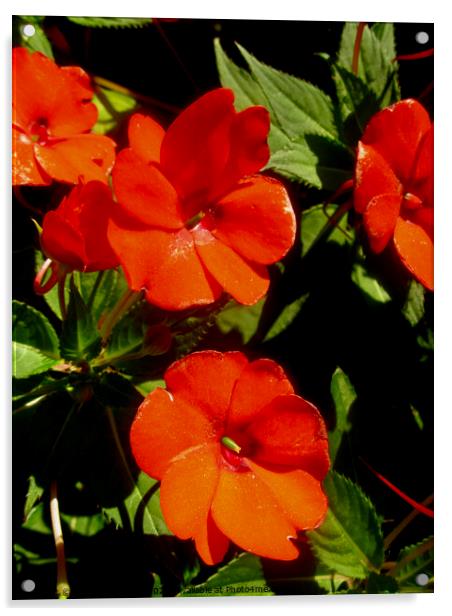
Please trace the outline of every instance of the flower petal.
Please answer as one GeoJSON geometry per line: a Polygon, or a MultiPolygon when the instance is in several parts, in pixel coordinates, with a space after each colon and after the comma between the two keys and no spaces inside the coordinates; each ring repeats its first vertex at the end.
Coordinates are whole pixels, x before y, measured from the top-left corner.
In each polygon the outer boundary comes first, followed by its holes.
{"type": "Polygon", "coordinates": [[[195,251],[192,236],[186,229],[175,232],[146,228],[123,214],[118,207],[109,222],[108,231],[108,238],[124,270],[130,287],[137,291],[145,288],[149,302],[168,310],[180,310],[196,305],[210,304],[220,296],[221,288],[203,267],[195,251]]]}
{"type": "Polygon", "coordinates": [[[401,195],[395,194],[379,194],[371,199],[364,213],[363,219],[365,228],[368,236],[371,250],[376,253],[382,252],[392,237],[399,214],[402,201],[401,195]]]}
{"type": "Polygon", "coordinates": [[[291,560],[297,558],[298,551],[294,544],[290,541],[290,537],[296,537],[296,528],[280,506],[271,490],[267,486],[253,471],[243,472],[232,472],[225,469],[221,469],[219,481],[212,505],[212,516],[219,529],[236,544],[243,549],[265,557],[283,560],[291,560]]]}
{"type": "Polygon", "coordinates": [[[396,225],[394,236],[394,241],[396,249],[403,263],[416,279],[428,289],[433,291],[434,283],[434,258],[433,241],[422,227],[410,221],[399,218],[396,225]]]}
{"type": "Polygon", "coordinates": [[[433,207],[434,201],[434,130],[432,125],[430,129],[423,137],[419,145],[413,172],[408,185],[407,189],[423,200],[424,206],[433,207]]]}
{"type": "Polygon", "coordinates": [[[218,240],[207,230],[199,226],[192,231],[195,242],[196,250],[204,265],[215,279],[237,302],[247,305],[254,304],[265,295],[269,286],[269,278],[266,266],[250,263],[227,246],[218,240]]]}
{"type": "Polygon", "coordinates": [[[84,239],[86,258],[85,271],[96,271],[115,268],[119,265],[119,261],[112,249],[107,237],[107,231],[108,221],[115,206],[110,190],[105,184],[96,181],[92,181],[83,186],[80,195],[80,231],[84,239]]]}
{"type": "Polygon", "coordinates": [[[248,423],[252,419],[277,396],[284,394],[293,394],[293,388],[282,368],[271,359],[259,359],[247,365],[239,376],[233,392],[228,415],[228,425],[232,428],[248,423]]]}
{"type": "Polygon", "coordinates": [[[159,479],[163,477],[169,465],[175,457],[190,449],[205,446],[207,442],[215,438],[211,423],[195,408],[188,405],[183,401],[175,399],[169,392],[158,387],[152,393],[148,395],[140,406],[131,427],[130,438],[132,452],[139,467],[150,476],[159,479]]]}
{"type": "Polygon", "coordinates": [[[87,87],[86,75],[82,78],[83,71],[74,67],[64,70],[60,69],[52,60],[38,52],[30,53],[25,48],[14,48],[13,53],[13,122],[28,131],[33,122],[44,120],[50,134],[55,137],[65,137],[87,131],[96,123],[98,113],[96,106],[88,100],[93,96],[92,90],[87,87]]]}
{"type": "Polygon", "coordinates": [[[165,379],[168,388],[177,399],[183,399],[186,403],[199,409],[208,417],[214,421],[219,430],[223,431],[227,411],[229,407],[234,386],[248,363],[246,356],[239,352],[232,352],[222,353],[215,351],[204,351],[193,353],[173,363],[165,373],[165,379]]]}
{"type": "Polygon", "coordinates": [[[80,180],[87,182],[91,180],[97,180],[107,183],[107,177],[113,166],[115,155],[115,143],[106,136],[86,134],[72,137],[44,145],[35,144],[35,155],[37,160],[49,176],[58,181],[75,184],[80,180]]]}
{"type": "MultiPolygon", "coordinates": [[[[386,108],[374,115],[366,127],[362,139],[363,143],[371,146],[380,153],[394,171],[395,174],[402,183],[406,183],[411,176],[418,147],[424,135],[429,131],[431,124],[428,113],[422,105],[413,99],[405,99],[386,108]]],[[[393,192],[386,189],[377,192],[393,192]]]]}
{"type": "Polygon", "coordinates": [[[209,512],[207,520],[207,525],[203,525],[200,530],[198,530],[194,537],[196,548],[203,561],[208,565],[213,565],[222,561],[230,544],[229,540],[219,529],[215,523],[210,512],[209,512]]]}
{"type": "Polygon", "coordinates": [[[408,213],[407,218],[424,229],[424,230],[429,236],[433,242],[434,232],[434,211],[433,207],[422,207],[408,213]]]}
{"type": "Polygon", "coordinates": [[[174,185],[181,199],[195,198],[201,202],[208,200],[208,196],[219,182],[229,156],[230,146],[230,129],[235,116],[233,104],[234,95],[231,90],[220,88],[206,94],[197,100],[179,115],[167,130],[161,146],[161,162],[163,171],[174,185]]]}
{"type": "Polygon", "coordinates": [[[242,181],[237,188],[215,205],[211,216],[204,223],[212,222],[212,233],[220,240],[231,247],[246,258],[257,263],[266,264],[274,263],[285,255],[293,244],[295,238],[296,226],[295,216],[287,192],[281,182],[262,176],[256,176],[242,181]]]}
{"type": "Polygon", "coordinates": [[[279,466],[292,466],[306,471],[318,479],[323,479],[329,468],[328,441],[324,421],[315,406],[297,395],[282,395],[273,399],[254,419],[244,432],[249,440],[252,460],[260,464],[279,466]]]}
{"type": "Polygon", "coordinates": [[[12,131],[12,185],[27,185],[38,186],[51,184],[51,180],[45,172],[37,165],[34,154],[34,145],[27,135],[13,126],[12,131]]]}
{"type": "Polygon", "coordinates": [[[357,212],[363,213],[368,204],[373,197],[384,193],[391,194],[402,194],[402,186],[387,161],[371,146],[359,141],[357,151],[357,158],[355,170],[354,197],[354,206],[357,212]]]}
{"type": "Polygon", "coordinates": [[[207,527],[207,520],[219,477],[219,447],[218,443],[214,443],[187,450],[174,458],[163,476],[160,492],[160,500],[162,512],[169,529],[177,536],[182,539],[188,539],[200,533],[199,529],[207,527]]]}
{"type": "Polygon", "coordinates": [[[130,147],[118,153],[112,174],[114,191],[119,202],[126,211],[142,223],[166,229],[182,229],[183,223],[180,214],[179,201],[175,190],[156,165],[148,164],[130,147]]]}
{"type": "Polygon", "coordinates": [[[151,117],[140,114],[134,114],[130,119],[128,127],[128,132],[129,144],[132,149],[143,161],[147,163],[160,161],[160,155],[161,145],[166,131],[154,120],[151,117]]]}
{"type": "Polygon", "coordinates": [[[45,216],[43,222],[43,230],[40,238],[42,250],[47,257],[71,267],[73,269],[80,271],[84,269],[86,258],[83,240],[81,235],[73,226],[68,223],[58,211],[50,211],[45,216]]]}
{"type": "Polygon", "coordinates": [[[328,504],[327,498],[321,487],[321,483],[304,470],[295,470],[284,472],[274,472],[250,461],[250,466],[259,479],[268,487],[288,518],[297,529],[302,530],[314,529],[321,524],[327,512],[328,504]]]}

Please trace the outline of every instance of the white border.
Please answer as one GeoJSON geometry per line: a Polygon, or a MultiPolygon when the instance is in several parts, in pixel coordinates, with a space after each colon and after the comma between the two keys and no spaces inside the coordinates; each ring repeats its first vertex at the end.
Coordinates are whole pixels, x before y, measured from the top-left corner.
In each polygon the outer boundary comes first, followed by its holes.
{"type": "MultiPolygon", "coordinates": [[[[443,0],[399,2],[392,0],[378,0],[374,2],[352,0],[313,2],[249,0],[229,0],[223,3],[209,3],[198,0],[164,0],[146,1],[128,0],[123,6],[97,0],[71,0],[67,2],[19,0],[14,3],[3,3],[0,24],[3,36],[2,55],[2,110],[8,109],[10,97],[11,14],[86,15],[184,17],[345,21],[435,22],[435,120],[436,126],[435,167],[436,218],[435,223],[435,287],[435,452],[436,515],[435,594],[428,595],[240,598],[203,599],[103,600],[22,602],[9,600],[11,583],[10,540],[10,452],[10,421],[6,419],[0,429],[3,444],[0,465],[2,474],[1,541],[0,603],[19,614],[31,608],[39,610],[95,608],[101,610],[143,608],[152,610],[169,609],[197,610],[201,609],[230,610],[257,608],[262,611],[274,610],[281,606],[293,612],[301,610],[311,613],[334,613],[338,616],[357,612],[398,614],[409,610],[410,616],[423,615],[427,611],[435,613],[452,604],[451,556],[452,544],[450,514],[452,510],[450,466],[451,413],[452,409],[450,390],[452,340],[451,336],[452,206],[450,183],[452,172],[452,125],[450,71],[452,64],[452,31],[451,12],[443,0]]],[[[1,416],[8,417],[10,406],[10,376],[6,366],[10,366],[10,259],[11,249],[10,226],[10,114],[4,112],[1,133],[4,153],[0,167],[0,184],[3,188],[4,204],[1,208],[2,252],[1,339],[1,380],[4,403],[1,416]]]]}

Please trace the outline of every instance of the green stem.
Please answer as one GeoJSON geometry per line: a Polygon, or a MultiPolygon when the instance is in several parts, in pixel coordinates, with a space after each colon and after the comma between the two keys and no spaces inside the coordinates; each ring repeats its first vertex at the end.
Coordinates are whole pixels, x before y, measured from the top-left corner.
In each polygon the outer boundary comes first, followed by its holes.
{"type": "Polygon", "coordinates": [[[104,276],[105,272],[105,270],[103,270],[98,272],[96,279],[90,294],[87,302],[87,306],[88,310],[91,310],[95,297],[96,294],[104,276]]]}
{"type": "MultiPolygon", "coordinates": [[[[384,541],[384,547],[386,551],[391,544],[399,535],[420,513],[418,510],[415,509],[407,515],[387,536],[384,541]]],[[[433,501],[433,494],[422,501],[422,505],[426,506],[430,505],[433,501]]]]}
{"type": "Polygon", "coordinates": [[[100,329],[101,336],[104,343],[108,339],[114,327],[122,317],[141,296],[141,292],[138,292],[128,289],[119,300],[111,312],[106,318],[100,329]]]}
{"type": "Polygon", "coordinates": [[[50,488],[50,513],[52,529],[55,544],[57,559],[57,577],[56,592],[58,599],[68,599],[70,594],[70,586],[68,582],[64,544],[59,508],[57,489],[57,484],[56,480],[52,480],[50,488]]]}
{"type": "Polygon", "coordinates": [[[65,298],[65,284],[67,273],[64,273],[60,276],[58,276],[58,297],[59,305],[61,313],[62,320],[65,320],[67,316],[67,312],[65,298]]]}

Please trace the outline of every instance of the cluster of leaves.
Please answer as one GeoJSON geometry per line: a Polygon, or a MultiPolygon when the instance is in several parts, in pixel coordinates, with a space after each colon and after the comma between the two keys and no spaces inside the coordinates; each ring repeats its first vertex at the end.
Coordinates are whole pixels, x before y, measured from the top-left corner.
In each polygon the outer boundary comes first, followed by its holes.
{"type": "MultiPolygon", "coordinates": [[[[56,561],[48,508],[50,483],[57,480],[72,596],[162,596],[191,596],[308,593],[379,593],[431,591],[433,581],[433,541],[429,535],[394,549],[383,518],[400,515],[400,508],[384,509],[385,498],[369,499],[355,470],[358,454],[367,455],[366,445],[388,434],[384,422],[399,412],[399,431],[413,435],[413,445],[428,446],[432,421],[429,413],[432,352],[431,299],[421,286],[363,253],[351,215],[345,216],[336,204],[322,205],[323,198],[353,176],[354,149],[365,124],[375,112],[400,98],[393,25],[380,23],[364,29],[356,75],[351,68],[357,24],[345,24],[337,56],[325,58],[337,91],[334,100],[314,85],[263,64],[240,45],[236,64],[224,51],[218,39],[214,44],[220,82],[234,91],[238,110],[256,104],[267,106],[271,114],[270,159],[267,170],[295,184],[318,190],[318,204],[301,211],[299,236],[290,256],[273,268],[270,294],[253,307],[239,306],[233,301],[177,314],[161,311],[140,300],[134,303],[106,336],[106,323],[128,289],[121,270],[69,276],[64,291],[69,314],[63,320],[56,289],[47,294],[41,310],[17,300],[13,304],[13,405],[15,464],[14,502],[17,579],[37,579],[40,597],[54,596],[56,561]],[[200,348],[242,349],[251,355],[273,357],[286,365],[298,389],[327,413],[332,468],[324,485],[330,503],[326,522],[303,538],[300,559],[288,565],[232,550],[221,567],[213,569],[201,564],[191,543],[177,540],[167,529],[159,507],[159,485],[136,468],[127,442],[130,425],[142,397],[160,385],[165,368],[176,358],[200,348]],[[418,573],[427,575],[426,585],[418,586],[418,573]],[[377,416],[383,401],[389,406],[377,416]]],[[[100,113],[94,132],[113,134],[138,103],[133,95],[97,85],[95,101],[100,113]]],[[[44,17],[22,16],[16,25],[22,44],[51,56],[52,50],[44,30],[44,17]],[[23,24],[34,24],[34,37],[23,35],[23,24]]],[[[82,27],[139,27],[150,23],[150,19],[67,18],[82,27]]],[[[392,528],[394,537],[402,532],[405,522],[396,519],[392,528]]],[[[36,272],[42,266],[42,255],[36,252],[36,272]]],[[[388,441],[388,456],[397,454],[388,441]]]]}

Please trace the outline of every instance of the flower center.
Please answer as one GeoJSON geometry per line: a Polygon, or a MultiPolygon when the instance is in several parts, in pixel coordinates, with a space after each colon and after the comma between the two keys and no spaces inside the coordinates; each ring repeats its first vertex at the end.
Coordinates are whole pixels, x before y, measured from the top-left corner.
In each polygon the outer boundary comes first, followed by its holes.
{"type": "Polygon", "coordinates": [[[44,118],[39,118],[31,124],[30,129],[31,137],[32,141],[40,144],[44,144],[48,139],[48,121],[44,118]]]}
{"type": "Polygon", "coordinates": [[[242,447],[237,444],[231,437],[223,436],[220,441],[222,458],[225,465],[229,470],[236,472],[244,472],[250,470],[245,458],[242,455],[242,447]]]}

